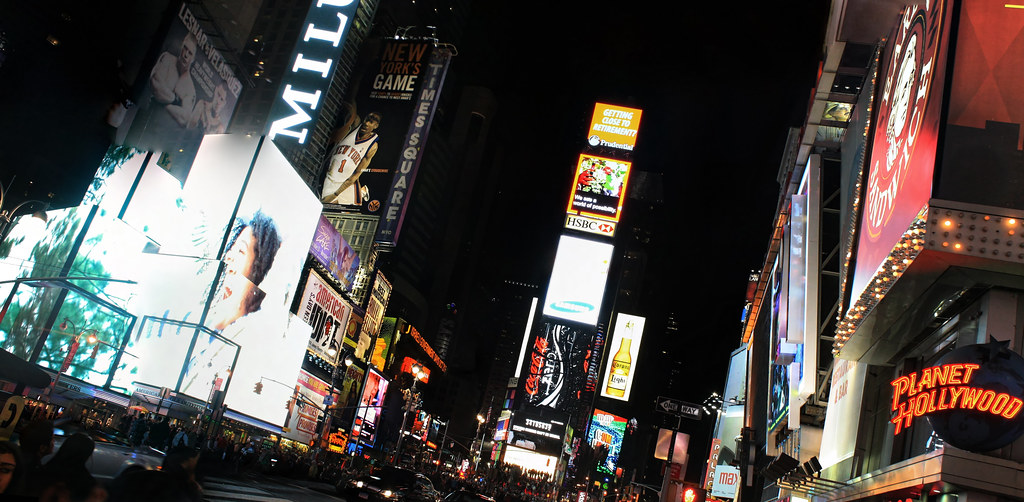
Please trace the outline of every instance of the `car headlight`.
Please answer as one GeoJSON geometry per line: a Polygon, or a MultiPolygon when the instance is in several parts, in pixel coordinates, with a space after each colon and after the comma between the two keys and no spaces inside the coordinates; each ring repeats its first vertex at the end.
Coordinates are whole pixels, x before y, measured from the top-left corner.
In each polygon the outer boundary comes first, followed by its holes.
{"type": "Polygon", "coordinates": [[[363,481],[359,480],[358,480],[354,483],[357,488],[362,488],[364,485],[363,481]]]}
{"type": "Polygon", "coordinates": [[[384,490],[382,493],[382,495],[386,498],[391,498],[393,494],[394,493],[390,490],[384,490]]]}

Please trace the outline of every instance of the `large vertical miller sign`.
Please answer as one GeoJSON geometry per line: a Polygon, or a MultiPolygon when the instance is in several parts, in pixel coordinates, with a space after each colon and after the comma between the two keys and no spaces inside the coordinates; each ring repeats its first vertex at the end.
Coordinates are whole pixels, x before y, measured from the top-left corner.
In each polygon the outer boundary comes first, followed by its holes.
{"type": "Polygon", "coordinates": [[[285,71],[280,94],[271,109],[267,137],[274,141],[279,136],[285,136],[303,145],[306,141],[310,124],[314,123],[319,113],[323,95],[329,87],[348,32],[350,21],[358,6],[358,0],[316,0],[308,11],[302,32],[302,39],[297,42],[291,58],[291,68],[285,71]]]}
{"type": "Polygon", "coordinates": [[[426,71],[427,75],[419,94],[414,116],[401,151],[401,157],[388,195],[384,202],[384,206],[375,241],[395,245],[398,238],[408,201],[423,154],[424,148],[432,119],[451,57],[450,51],[443,48],[435,48],[432,52],[426,71]]]}

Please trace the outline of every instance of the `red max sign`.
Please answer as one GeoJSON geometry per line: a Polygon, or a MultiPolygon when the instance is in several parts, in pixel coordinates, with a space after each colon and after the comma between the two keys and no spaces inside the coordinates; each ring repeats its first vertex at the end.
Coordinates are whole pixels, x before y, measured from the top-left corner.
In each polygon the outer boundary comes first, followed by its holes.
{"type": "Polygon", "coordinates": [[[1024,403],[1021,398],[1003,392],[972,386],[971,381],[980,365],[968,363],[954,363],[926,368],[920,371],[899,377],[891,382],[893,388],[892,409],[894,415],[891,421],[895,426],[895,434],[899,434],[905,428],[910,426],[914,418],[923,416],[939,411],[956,409],[969,410],[1009,419],[1015,418],[1020,412],[1024,403]]]}

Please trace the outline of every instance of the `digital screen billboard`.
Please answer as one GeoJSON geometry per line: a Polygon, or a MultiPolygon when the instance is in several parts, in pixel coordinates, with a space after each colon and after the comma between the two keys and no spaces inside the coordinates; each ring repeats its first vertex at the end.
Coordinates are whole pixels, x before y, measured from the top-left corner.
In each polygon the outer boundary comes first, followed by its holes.
{"type": "Polygon", "coordinates": [[[356,273],[359,267],[359,258],[356,252],[325,216],[321,214],[310,249],[310,254],[329,271],[332,277],[342,284],[344,290],[349,291],[353,285],[356,273]]]}
{"type": "Polygon", "coordinates": [[[588,443],[594,448],[607,448],[607,454],[604,462],[596,467],[598,471],[608,474],[614,474],[617,466],[627,425],[627,419],[595,408],[588,431],[588,443]]]}
{"type": "Polygon", "coordinates": [[[602,103],[596,103],[588,131],[588,143],[594,147],[606,147],[630,152],[634,149],[638,130],[642,113],[641,109],[631,108],[602,103]]]}
{"type": "Polygon", "coordinates": [[[544,302],[543,314],[547,316],[590,325],[596,325],[599,317],[614,246],[609,244],[563,235],[559,239],[557,251],[544,302]]]}
{"type": "Polygon", "coordinates": [[[186,3],[182,3],[174,12],[159,55],[148,70],[141,74],[134,106],[129,109],[117,132],[116,143],[135,147],[140,149],[164,152],[161,165],[180,182],[186,178],[197,149],[204,135],[225,133],[242,88],[231,67],[215,46],[215,39],[204,32],[199,21],[186,3]]]}
{"type": "Polygon", "coordinates": [[[351,437],[358,438],[358,442],[364,445],[372,446],[376,440],[377,430],[382,412],[384,400],[389,382],[381,373],[371,368],[369,373],[366,377],[366,383],[361,396],[356,414],[351,437]]]}
{"type": "Polygon", "coordinates": [[[600,396],[624,401],[628,401],[630,396],[638,358],[639,347],[642,340],[645,318],[626,314],[619,313],[616,318],[613,335],[607,359],[605,363],[605,379],[600,391],[600,396]]]}
{"type": "Polygon", "coordinates": [[[372,355],[371,344],[374,337],[378,334],[392,290],[391,284],[386,278],[379,270],[367,301],[367,305],[354,355],[359,360],[368,361],[372,355]]]}
{"type": "Polygon", "coordinates": [[[931,194],[945,73],[948,13],[945,9],[947,2],[938,1],[906,8],[888,39],[882,58],[884,69],[880,76],[881,88],[877,98],[872,145],[859,229],[855,271],[850,292],[855,303],[896,245],[926,205],[931,194]]]}
{"type": "Polygon", "coordinates": [[[523,403],[535,406],[547,406],[563,412],[574,414],[576,410],[582,408],[581,395],[585,388],[593,349],[594,334],[592,330],[587,330],[551,322],[538,323],[535,329],[535,334],[527,351],[526,359],[519,383],[522,389],[523,403]]]}
{"type": "Polygon", "coordinates": [[[574,215],[589,217],[615,222],[619,222],[623,202],[627,194],[626,189],[631,166],[630,162],[589,155],[581,154],[578,163],[566,213],[574,215]]]}
{"type": "Polygon", "coordinates": [[[507,435],[508,444],[544,455],[551,455],[556,456],[560,454],[565,437],[567,423],[569,418],[568,414],[541,407],[527,406],[513,413],[510,428],[507,435]]]}
{"type": "Polygon", "coordinates": [[[300,299],[298,316],[312,327],[312,333],[309,341],[308,350],[322,359],[332,364],[342,352],[345,333],[352,307],[348,301],[338,294],[327,284],[320,277],[315,271],[310,270],[307,277],[307,281],[300,299]]]}

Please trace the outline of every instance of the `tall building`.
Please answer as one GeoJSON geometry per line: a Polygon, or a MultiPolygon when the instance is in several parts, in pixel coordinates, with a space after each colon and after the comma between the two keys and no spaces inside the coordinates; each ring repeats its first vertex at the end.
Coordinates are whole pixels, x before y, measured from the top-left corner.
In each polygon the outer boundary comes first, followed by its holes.
{"type": "Polygon", "coordinates": [[[1016,500],[1024,496],[1018,484],[1003,481],[1024,473],[1024,442],[1019,412],[1024,402],[1024,360],[1019,329],[1023,271],[1017,240],[1024,203],[1020,200],[1019,159],[1024,105],[1000,97],[1023,80],[1021,53],[1008,43],[1024,30],[1024,21],[1013,6],[968,0],[905,5],[900,2],[833,2],[826,27],[822,69],[803,127],[794,133],[780,170],[780,195],[775,228],[742,337],[746,352],[745,395],[734,403],[745,410],[742,430],[719,431],[722,440],[739,435],[737,461],[741,498],[837,500],[1016,500]]]}

